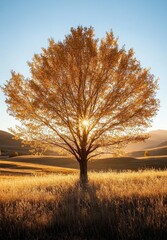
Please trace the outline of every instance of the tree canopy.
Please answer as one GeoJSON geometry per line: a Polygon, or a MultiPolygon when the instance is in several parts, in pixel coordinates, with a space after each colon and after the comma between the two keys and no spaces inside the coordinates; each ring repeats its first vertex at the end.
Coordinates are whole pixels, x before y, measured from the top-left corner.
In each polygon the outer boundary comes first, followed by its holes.
{"type": "Polygon", "coordinates": [[[156,99],[157,81],[148,69],[142,67],[139,61],[135,58],[133,49],[126,51],[123,47],[119,49],[117,37],[115,38],[112,31],[106,33],[105,38],[98,40],[94,35],[94,31],[92,27],[87,28],[80,26],[75,29],[71,27],[71,33],[65,37],[64,41],[55,42],[52,38],[49,41],[49,46],[42,49],[42,54],[35,54],[31,62],[28,63],[31,74],[31,78],[26,78],[20,74],[13,71],[10,79],[3,88],[8,106],[9,113],[17,119],[21,121],[22,127],[17,128],[19,134],[25,139],[49,145],[53,145],[65,150],[72,154],[79,162],[85,162],[97,154],[97,151],[102,152],[105,147],[110,147],[116,144],[142,140],[146,136],[140,135],[150,125],[152,117],[156,114],[160,102],[156,99]]]}

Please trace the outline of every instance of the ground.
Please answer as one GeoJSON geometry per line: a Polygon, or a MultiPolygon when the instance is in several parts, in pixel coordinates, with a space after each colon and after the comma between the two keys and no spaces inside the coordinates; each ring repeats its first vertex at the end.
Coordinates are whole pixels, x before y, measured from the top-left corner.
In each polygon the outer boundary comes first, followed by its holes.
{"type": "Polygon", "coordinates": [[[45,157],[24,156],[20,157],[0,160],[0,239],[7,240],[53,240],[57,239],[62,240],[89,240],[134,239],[151,240],[166,239],[167,231],[167,172],[164,168],[166,163],[167,157],[135,159],[131,158],[103,159],[92,160],[89,165],[91,171],[89,171],[89,182],[85,185],[80,184],[79,177],[78,164],[74,160],[62,157],[45,157]],[[146,166],[152,168],[153,165],[164,170],[137,170],[142,166],[146,166]],[[112,168],[116,170],[108,170],[112,168]],[[134,171],[126,169],[133,169],[134,171]]]}

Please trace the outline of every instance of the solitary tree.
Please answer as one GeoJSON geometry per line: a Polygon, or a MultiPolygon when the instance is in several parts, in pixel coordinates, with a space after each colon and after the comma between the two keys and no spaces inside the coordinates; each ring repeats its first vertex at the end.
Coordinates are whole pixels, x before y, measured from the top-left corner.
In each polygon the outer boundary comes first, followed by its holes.
{"type": "Polygon", "coordinates": [[[144,157],[146,157],[150,156],[149,152],[150,151],[146,150],[144,152],[144,157]]]}
{"type": "Polygon", "coordinates": [[[143,140],[146,136],[142,135],[144,129],[150,125],[152,117],[156,114],[159,104],[156,98],[157,81],[148,69],[141,67],[140,63],[134,56],[133,50],[125,51],[124,47],[119,48],[118,43],[118,39],[114,38],[113,32],[106,33],[106,37],[100,40],[94,38],[94,32],[92,27],[88,28],[80,26],[77,29],[71,28],[71,33],[65,37],[64,41],[56,43],[53,39],[49,39],[49,45],[47,49],[43,48],[41,54],[35,54],[32,61],[28,63],[31,74],[31,78],[25,78],[20,74],[12,71],[10,80],[4,85],[3,90],[6,96],[6,101],[9,113],[21,121],[23,127],[17,127],[17,134],[24,139],[49,145],[53,145],[65,150],[75,157],[80,166],[80,177],[82,181],[87,181],[87,164],[88,160],[102,152],[104,148],[113,146],[117,144],[143,140]]]}

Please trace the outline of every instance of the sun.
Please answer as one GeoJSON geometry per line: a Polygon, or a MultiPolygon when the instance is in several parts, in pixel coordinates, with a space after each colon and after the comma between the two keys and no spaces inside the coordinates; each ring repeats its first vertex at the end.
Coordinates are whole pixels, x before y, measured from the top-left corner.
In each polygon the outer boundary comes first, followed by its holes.
{"type": "Polygon", "coordinates": [[[89,125],[89,121],[85,119],[85,120],[82,121],[82,123],[85,127],[89,125]]]}

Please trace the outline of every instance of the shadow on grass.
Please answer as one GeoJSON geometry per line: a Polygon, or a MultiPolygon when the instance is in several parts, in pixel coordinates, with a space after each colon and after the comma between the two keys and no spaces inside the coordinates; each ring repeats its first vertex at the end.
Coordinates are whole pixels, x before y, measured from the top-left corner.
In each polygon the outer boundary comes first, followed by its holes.
{"type": "MultiPolygon", "coordinates": [[[[75,184],[66,190],[62,190],[58,199],[57,194],[54,199],[46,201],[22,201],[17,200],[10,203],[0,203],[0,239],[7,240],[53,240],[57,239],[76,240],[83,240],[124,239],[144,239],[151,240],[166,239],[167,229],[167,212],[166,197],[163,202],[162,199],[145,197],[117,198],[99,198],[98,192],[100,188],[100,184],[88,184],[82,187],[79,182],[75,182],[75,184]]],[[[55,188],[51,186],[45,189],[45,192],[54,195],[55,188]]]]}

